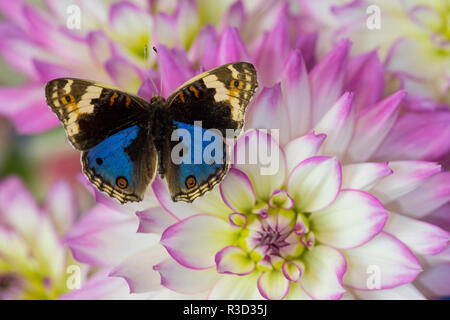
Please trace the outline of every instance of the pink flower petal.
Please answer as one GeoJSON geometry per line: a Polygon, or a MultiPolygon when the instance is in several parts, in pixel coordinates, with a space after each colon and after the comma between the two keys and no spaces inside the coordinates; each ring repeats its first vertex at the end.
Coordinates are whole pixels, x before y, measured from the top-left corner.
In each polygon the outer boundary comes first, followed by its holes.
{"type": "Polygon", "coordinates": [[[348,155],[351,162],[362,162],[368,160],[388,134],[394,123],[398,113],[399,105],[406,93],[404,91],[400,91],[388,97],[376,104],[369,107],[365,108],[363,112],[359,114],[356,120],[356,125],[352,140],[348,149],[348,155]]]}
{"type": "Polygon", "coordinates": [[[388,213],[381,203],[373,196],[363,191],[355,190],[342,190],[335,201],[331,205],[324,209],[313,213],[310,219],[311,227],[317,240],[327,245],[341,249],[348,249],[361,246],[370,240],[382,231],[388,217],[388,213]]]}
{"type": "Polygon", "coordinates": [[[222,36],[221,35],[217,56],[217,65],[220,65],[232,62],[243,61],[251,62],[250,57],[237,29],[232,27],[225,28],[225,30],[222,36]]]}
{"type": "Polygon", "coordinates": [[[335,158],[322,156],[315,156],[302,161],[291,173],[288,179],[287,186],[287,190],[295,202],[295,207],[304,212],[313,212],[325,208],[335,200],[339,193],[342,181],[342,172],[340,163],[335,158]]]}
{"type": "Polygon", "coordinates": [[[442,167],[436,163],[421,161],[395,161],[389,163],[389,167],[393,170],[393,174],[383,179],[371,189],[371,193],[373,194],[385,204],[386,204],[412,191],[417,188],[426,181],[426,179],[440,172],[442,167]]]}
{"type": "Polygon", "coordinates": [[[103,65],[107,60],[113,57],[114,53],[114,47],[111,41],[101,29],[97,31],[93,31],[89,33],[87,37],[87,41],[92,57],[99,65],[103,65]]]}
{"type": "Polygon", "coordinates": [[[160,234],[168,227],[178,221],[166,211],[160,207],[156,207],[140,212],[136,212],[140,222],[137,232],[144,233],[153,233],[160,234]]]}
{"type": "Polygon", "coordinates": [[[345,291],[342,285],[342,278],[347,269],[346,262],[343,255],[337,250],[321,245],[319,245],[314,247],[311,251],[306,251],[302,259],[305,264],[305,271],[300,281],[302,287],[306,293],[315,299],[325,299],[329,300],[334,299],[340,299],[345,291]]]}
{"type": "Polygon", "coordinates": [[[267,299],[272,300],[280,300],[284,298],[289,292],[290,282],[286,278],[282,272],[278,270],[273,270],[271,271],[263,272],[258,279],[258,288],[262,296],[267,299]]]}
{"type": "Polygon", "coordinates": [[[235,144],[232,158],[234,167],[244,172],[250,179],[254,188],[257,199],[261,200],[268,201],[273,190],[280,189],[284,183],[286,175],[286,165],[283,151],[275,139],[265,131],[261,130],[252,130],[240,137],[235,144]]]}
{"type": "Polygon", "coordinates": [[[282,97],[280,84],[277,84],[270,88],[264,87],[258,96],[253,100],[249,109],[246,115],[246,128],[265,129],[271,129],[278,130],[280,137],[280,141],[281,145],[285,145],[290,140],[289,129],[289,116],[286,108],[283,102],[282,97]]]}
{"type": "Polygon", "coordinates": [[[170,95],[177,88],[185,82],[194,76],[193,72],[185,55],[185,54],[175,50],[175,49],[170,50],[162,45],[157,47],[159,59],[159,67],[163,76],[162,80],[163,84],[163,96],[166,97],[170,95]]]}
{"type": "Polygon", "coordinates": [[[198,61],[199,65],[205,70],[211,69],[217,66],[217,55],[219,48],[219,37],[216,30],[213,26],[207,25],[200,31],[195,40],[191,50],[194,61],[198,61]]]}
{"type": "Polygon", "coordinates": [[[299,163],[308,158],[315,156],[326,137],[326,134],[316,134],[312,132],[308,134],[295,139],[290,141],[284,148],[286,156],[287,165],[287,169],[288,173],[292,172],[292,171],[299,163]]]}
{"type": "Polygon", "coordinates": [[[142,81],[145,77],[143,71],[126,60],[121,57],[114,57],[109,59],[105,63],[105,68],[111,78],[118,87],[126,89],[134,94],[138,89],[142,81]]]}
{"type": "Polygon", "coordinates": [[[356,290],[351,290],[357,298],[367,300],[425,300],[425,298],[421,292],[414,285],[410,284],[405,284],[396,287],[384,290],[372,290],[368,291],[356,290]]]}
{"type": "Polygon", "coordinates": [[[220,185],[220,190],[222,198],[227,205],[232,209],[237,212],[245,213],[250,211],[256,203],[256,198],[254,190],[250,180],[243,172],[235,168],[231,168],[223,181],[220,185]]]}
{"type": "Polygon", "coordinates": [[[133,3],[128,1],[121,1],[112,4],[109,8],[109,16],[108,20],[110,24],[111,29],[116,33],[122,37],[127,38],[130,34],[137,35],[146,34],[150,32],[152,24],[152,20],[149,14],[133,3]]]}
{"type": "Polygon", "coordinates": [[[322,145],[320,153],[324,155],[331,155],[336,156],[339,158],[343,158],[353,134],[354,122],[355,124],[354,111],[352,106],[353,94],[346,92],[341,96],[316,125],[314,131],[321,134],[326,134],[327,138],[322,145]]]}
{"type": "Polygon", "coordinates": [[[343,39],[314,67],[309,76],[311,85],[313,102],[313,124],[316,124],[338,99],[341,95],[343,90],[344,72],[349,51],[351,44],[348,39],[343,39]]]}
{"type": "Polygon", "coordinates": [[[194,269],[206,269],[214,266],[216,253],[228,245],[233,242],[233,236],[236,231],[228,225],[228,222],[214,216],[208,215],[196,215],[185,219],[171,226],[165,230],[161,238],[161,243],[175,260],[183,266],[194,269]]]}
{"type": "Polygon", "coordinates": [[[445,248],[446,248],[450,239],[450,234],[437,226],[424,222],[410,218],[391,212],[390,212],[388,221],[385,227],[385,231],[390,233],[404,243],[415,253],[426,255],[429,254],[434,255],[440,253],[445,248]]]}
{"type": "Polygon", "coordinates": [[[344,283],[348,286],[360,290],[389,289],[412,282],[422,270],[417,259],[406,245],[393,236],[385,232],[381,232],[371,241],[360,247],[343,251],[348,263],[348,270],[344,277],[344,283]]]}
{"type": "Polygon", "coordinates": [[[343,168],[343,176],[342,180],[343,182],[342,189],[358,189],[366,191],[370,190],[373,185],[380,181],[384,178],[392,174],[394,172],[389,167],[388,162],[380,163],[372,163],[367,162],[363,163],[359,163],[344,165],[343,168]]]}
{"type": "Polygon", "coordinates": [[[282,94],[285,100],[289,121],[290,137],[293,138],[305,133],[310,129],[312,124],[311,93],[306,67],[301,53],[297,51],[291,51],[283,70],[281,80],[281,86],[282,94]]]}
{"type": "Polygon", "coordinates": [[[356,112],[374,104],[382,98],[384,90],[384,68],[380,60],[376,51],[373,51],[354,57],[349,62],[345,79],[344,89],[349,91],[354,92],[354,100],[353,104],[356,112]]]}
{"type": "Polygon", "coordinates": [[[389,208],[391,209],[415,218],[422,218],[450,201],[450,172],[441,172],[421,182],[419,186],[414,190],[405,194],[389,204],[389,208]]]}
{"type": "Polygon", "coordinates": [[[193,270],[184,267],[172,259],[167,259],[154,266],[154,270],[160,273],[161,281],[161,285],[169,289],[180,293],[191,294],[205,291],[212,287],[220,276],[214,268],[202,270],[193,270]]]}
{"type": "Polygon", "coordinates": [[[258,75],[262,85],[267,86],[272,86],[279,81],[281,73],[289,54],[289,31],[287,19],[280,18],[274,27],[267,35],[256,56],[256,63],[259,73],[258,75]],[[270,45],[266,44],[270,43],[270,45]]]}
{"type": "Polygon", "coordinates": [[[450,112],[411,112],[401,115],[386,138],[373,155],[373,159],[404,160],[415,160],[419,159],[430,160],[438,160],[450,151],[450,145],[448,142],[450,139],[450,112]]]}
{"type": "Polygon", "coordinates": [[[159,242],[159,235],[150,234],[136,233],[138,226],[138,221],[137,217],[130,216],[102,205],[97,205],[86,213],[80,221],[70,230],[66,236],[66,243],[70,248],[74,257],[79,261],[95,265],[107,266],[108,265],[117,265],[127,258],[132,256],[150,246],[159,242]]]}
{"type": "Polygon", "coordinates": [[[419,276],[416,282],[420,290],[425,293],[427,297],[432,298],[439,298],[448,297],[450,294],[450,264],[443,264],[426,270],[419,276]]]}

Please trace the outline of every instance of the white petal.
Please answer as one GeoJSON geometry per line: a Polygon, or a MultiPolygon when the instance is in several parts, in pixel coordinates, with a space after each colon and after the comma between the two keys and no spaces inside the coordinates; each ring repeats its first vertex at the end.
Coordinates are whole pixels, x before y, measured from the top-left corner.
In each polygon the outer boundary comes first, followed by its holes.
{"type": "Polygon", "coordinates": [[[166,248],[171,256],[179,263],[186,267],[194,269],[205,269],[215,266],[215,257],[216,253],[233,242],[236,230],[229,226],[228,222],[217,217],[209,215],[195,215],[179,222],[166,229],[161,238],[161,242],[166,248]]]}
{"type": "Polygon", "coordinates": [[[346,270],[346,262],[342,254],[336,250],[322,245],[318,245],[311,250],[306,252],[302,258],[302,259],[305,264],[305,272],[300,281],[303,288],[307,293],[309,295],[315,299],[340,299],[345,291],[342,285],[342,278],[346,270]]]}
{"type": "Polygon", "coordinates": [[[390,233],[406,244],[413,252],[426,255],[429,254],[434,255],[442,251],[447,245],[450,238],[450,234],[444,230],[434,225],[414,219],[406,217],[396,213],[390,212],[388,220],[385,227],[385,231],[390,233]]]}
{"type": "MultiPolygon", "coordinates": [[[[241,136],[235,144],[233,160],[234,167],[244,172],[250,179],[255,190],[256,197],[260,200],[264,201],[268,201],[273,190],[281,188],[284,183],[286,176],[286,169],[285,158],[282,150],[274,137],[270,135],[264,130],[252,130],[241,136]]],[[[277,133],[272,131],[271,133],[277,133]]]]}
{"type": "Polygon", "coordinates": [[[323,156],[316,156],[307,159],[302,162],[293,170],[288,179],[287,190],[295,202],[295,207],[299,210],[306,212],[311,212],[319,210],[326,207],[336,199],[341,187],[341,177],[342,173],[340,164],[337,159],[323,156]]]}
{"type": "Polygon", "coordinates": [[[419,262],[406,245],[388,233],[382,232],[373,239],[364,245],[358,248],[342,251],[346,257],[348,266],[347,272],[344,277],[344,283],[353,288],[362,290],[379,289],[389,289],[413,281],[421,271],[419,262]]]}
{"type": "Polygon", "coordinates": [[[290,282],[287,280],[282,272],[278,270],[270,270],[272,271],[263,272],[258,279],[258,288],[262,296],[267,299],[272,300],[280,300],[284,298],[288,294],[290,282]]]}
{"type": "Polygon", "coordinates": [[[324,209],[313,213],[310,218],[310,226],[317,240],[327,245],[341,249],[347,249],[360,246],[370,240],[382,231],[388,217],[388,213],[380,202],[370,194],[363,191],[355,190],[342,190],[335,201],[331,205],[324,209]]]}
{"type": "Polygon", "coordinates": [[[330,109],[321,119],[315,127],[314,132],[326,134],[327,138],[322,145],[319,154],[335,156],[342,159],[352,136],[355,121],[353,107],[352,109],[353,94],[347,92],[342,95],[330,109]]]}
{"type": "Polygon", "coordinates": [[[241,171],[232,167],[223,181],[220,185],[220,191],[223,199],[228,206],[236,212],[246,213],[250,211],[254,206],[256,201],[256,197],[250,179],[241,171]]]}
{"type": "Polygon", "coordinates": [[[326,137],[325,133],[316,135],[314,132],[308,134],[295,139],[290,141],[284,148],[285,152],[287,165],[287,170],[289,174],[293,169],[301,162],[306,159],[316,155],[316,154],[326,137]]]}
{"type": "Polygon", "coordinates": [[[394,161],[389,163],[389,167],[393,170],[393,174],[383,179],[373,187],[370,191],[373,194],[381,201],[385,204],[388,203],[413,190],[420,186],[426,179],[441,171],[441,166],[433,162],[417,161],[394,161]]]}
{"type": "Polygon", "coordinates": [[[367,300],[424,300],[425,298],[421,292],[412,284],[406,284],[397,287],[385,290],[369,290],[365,291],[359,290],[352,290],[353,293],[357,298],[367,300]]]}
{"type": "Polygon", "coordinates": [[[369,191],[374,184],[384,178],[392,174],[393,172],[389,167],[387,162],[381,163],[370,163],[359,163],[344,165],[342,171],[343,169],[342,188],[345,189],[357,189],[367,191],[369,191]]]}
{"type": "Polygon", "coordinates": [[[209,294],[208,299],[213,300],[259,300],[263,299],[257,287],[257,281],[260,273],[254,272],[250,274],[245,276],[229,275],[223,274],[211,290],[209,294]]]}

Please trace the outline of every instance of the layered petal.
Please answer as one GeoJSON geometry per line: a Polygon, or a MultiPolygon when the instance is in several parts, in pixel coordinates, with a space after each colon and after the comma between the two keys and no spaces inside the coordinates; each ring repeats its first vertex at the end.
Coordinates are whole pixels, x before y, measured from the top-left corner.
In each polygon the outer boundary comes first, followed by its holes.
{"type": "Polygon", "coordinates": [[[324,208],[331,204],[336,198],[341,188],[342,178],[342,172],[340,163],[335,158],[323,156],[315,156],[302,161],[292,172],[289,177],[287,184],[287,190],[295,202],[295,208],[304,212],[313,212],[324,208]]]}
{"type": "Polygon", "coordinates": [[[280,300],[284,298],[288,294],[290,285],[289,281],[280,270],[273,270],[262,273],[258,279],[258,288],[262,296],[267,299],[274,300],[280,300]]]}
{"type": "Polygon", "coordinates": [[[347,261],[348,268],[343,280],[344,284],[350,287],[361,290],[389,289],[412,282],[422,270],[417,259],[406,245],[393,236],[385,232],[381,232],[373,239],[364,245],[353,249],[343,251],[347,261]]]}
{"type": "Polygon", "coordinates": [[[441,171],[441,166],[433,162],[415,161],[397,161],[389,163],[389,167],[393,170],[393,174],[383,179],[373,187],[370,191],[373,194],[385,204],[390,202],[414,190],[427,180],[426,179],[436,174],[441,171]]]}
{"type": "Polygon", "coordinates": [[[244,213],[248,212],[252,209],[256,202],[256,198],[254,190],[250,180],[243,172],[235,168],[231,168],[228,173],[226,177],[220,185],[220,190],[222,197],[224,201],[229,207],[235,211],[244,213]]]}
{"type": "Polygon", "coordinates": [[[137,232],[142,233],[151,233],[160,234],[168,227],[178,221],[166,211],[160,207],[155,207],[144,211],[136,212],[140,222],[138,227],[137,232]]]}
{"type": "Polygon", "coordinates": [[[326,137],[326,134],[316,134],[312,132],[308,134],[292,140],[284,147],[285,152],[287,165],[287,172],[290,173],[299,163],[308,158],[315,156],[326,137]]]}
{"type": "Polygon", "coordinates": [[[262,299],[260,292],[257,287],[257,283],[260,272],[254,272],[250,274],[245,276],[240,276],[223,274],[215,284],[209,292],[208,299],[215,300],[258,300],[262,299]]]}
{"type": "Polygon", "coordinates": [[[194,269],[204,269],[209,268],[215,265],[215,256],[217,252],[228,245],[233,242],[234,231],[229,227],[228,222],[216,217],[209,215],[196,215],[185,219],[173,225],[165,230],[161,238],[161,244],[166,248],[169,253],[177,262],[186,267],[194,269]]]}
{"type": "Polygon", "coordinates": [[[413,252],[420,254],[429,254],[434,255],[442,251],[448,244],[450,238],[450,234],[437,226],[401,215],[396,213],[390,212],[389,214],[389,218],[386,224],[385,231],[393,235],[408,246],[413,252]]]}
{"type": "Polygon", "coordinates": [[[285,157],[282,150],[276,140],[264,130],[253,130],[248,132],[239,138],[234,146],[233,163],[234,167],[244,172],[251,181],[254,188],[256,197],[260,200],[268,201],[273,190],[281,188],[284,183],[286,175],[286,168],[285,157]]]}
{"type": "Polygon", "coordinates": [[[217,272],[220,273],[235,274],[240,276],[249,274],[254,271],[255,267],[255,263],[250,258],[246,251],[239,247],[235,246],[227,246],[217,253],[215,257],[217,272]]]}
{"type": "Polygon", "coordinates": [[[371,106],[365,108],[363,112],[359,113],[356,122],[354,134],[348,149],[348,156],[350,161],[354,162],[367,161],[388,134],[394,123],[398,113],[399,105],[406,93],[404,91],[400,91],[371,106]]]}
{"type": "Polygon", "coordinates": [[[233,27],[227,27],[223,33],[220,39],[217,56],[217,65],[220,65],[228,63],[242,61],[246,61],[250,62],[251,60],[246,48],[241,38],[237,29],[233,27]]]}
{"type": "Polygon", "coordinates": [[[313,299],[324,299],[328,300],[335,299],[340,299],[345,291],[342,285],[342,278],[347,268],[345,259],[341,253],[336,250],[323,245],[317,245],[313,250],[305,252],[303,260],[305,264],[305,272],[300,281],[302,287],[313,299]]]}
{"type": "Polygon", "coordinates": [[[317,240],[327,245],[341,249],[347,249],[357,247],[366,243],[382,231],[388,217],[388,213],[380,202],[370,194],[363,191],[355,190],[342,190],[335,201],[331,205],[324,209],[313,213],[310,218],[310,226],[317,240]]]}
{"type": "Polygon", "coordinates": [[[390,169],[387,162],[381,163],[374,163],[366,162],[364,163],[360,163],[344,165],[342,169],[343,174],[342,183],[343,183],[342,188],[345,189],[358,189],[367,191],[378,182],[385,178],[393,173],[392,169],[390,169]]]}
{"type": "Polygon", "coordinates": [[[412,284],[405,284],[397,287],[384,290],[370,290],[366,291],[358,290],[352,290],[352,292],[357,298],[367,300],[425,300],[424,295],[412,284]]]}

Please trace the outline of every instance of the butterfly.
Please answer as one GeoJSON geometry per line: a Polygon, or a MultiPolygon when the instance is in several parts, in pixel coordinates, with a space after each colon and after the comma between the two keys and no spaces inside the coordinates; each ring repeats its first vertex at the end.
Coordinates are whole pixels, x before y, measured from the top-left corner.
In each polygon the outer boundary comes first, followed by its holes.
{"type": "Polygon", "coordinates": [[[221,162],[203,158],[199,161],[192,161],[193,155],[205,151],[208,146],[202,139],[202,133],[210,129],[217,129],[225,138],[227,129],[239,130],[243,127],[245,111],[258,85],[256,71],[252,64],[244,62],[237,62],[224,65],[202,73],[183,84],[165,100],[162,96],[153,96],[149,102],[138,96],[124,92],[117,88],[92,81],[73,78],[59,78],[48,82],[45,89],[47,103],[62,123],[66,131],[68,139],[74,148],[82,152],[81,159],[84,174],[99,190],[123,203],[141,201],[148,186],[153,180],[157,172],[166,180],[172,200],[191,202],[211,189],[224,178],[229,166],[226,159],[225,142],[221,162]],[[175,162],[172,158],[175,146],[181,143],[183,147],[180,156],[183,161],[175,162]],[[183,137],[173,140],[179,130],[190,133],[193,140],[189,141],[183,137]],[[201,128],[197,123],[201,120],[201,128]]]}

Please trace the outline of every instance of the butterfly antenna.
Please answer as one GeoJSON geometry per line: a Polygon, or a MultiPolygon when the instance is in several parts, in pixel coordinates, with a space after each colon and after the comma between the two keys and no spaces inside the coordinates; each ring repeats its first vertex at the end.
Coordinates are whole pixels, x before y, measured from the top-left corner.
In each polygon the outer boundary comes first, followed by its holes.
{"type": "Polygon", "coordinates": [[[153,50],[156,54],[158,58],[158,67],[160,75],[160,95],[162,95],[163,81],[163,75],[162,71],[160,67],[160,63],[159,56],[158,52],[155,46],[153,46],[153,50]]]}
{"type": "MultiPolygon", "coordinates": [[[[148,56],[148,48],[147,43],[144,47],[144,60],[147,60],[148,56]]],[[[154,79],[150,76],[149,78],[156,92],[157,90],[158,92],[158,89],[154,81],[152,80],[154,79]]],[[[154,95],[155,94],[152,94],[152,98],[154,95]]]]}

